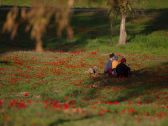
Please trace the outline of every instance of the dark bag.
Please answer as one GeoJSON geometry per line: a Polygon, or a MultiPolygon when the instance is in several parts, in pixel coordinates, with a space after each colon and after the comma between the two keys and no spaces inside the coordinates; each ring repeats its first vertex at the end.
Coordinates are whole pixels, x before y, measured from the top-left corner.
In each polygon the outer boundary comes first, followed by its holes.
{"type": "Polygon", "coordinates": [[[128,77],[128,76],[130,73],[130,69],[126,64],[122,63],[120,63],[116,68],[117,76],[121,76],[128,77]]]}

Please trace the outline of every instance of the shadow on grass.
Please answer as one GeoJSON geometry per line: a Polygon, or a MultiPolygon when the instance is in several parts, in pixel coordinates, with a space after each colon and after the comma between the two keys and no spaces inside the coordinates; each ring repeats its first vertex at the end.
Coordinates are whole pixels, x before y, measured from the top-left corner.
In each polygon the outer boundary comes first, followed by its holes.
{"type": "MultiPolygon", "coordinates": [[[[56,31],[54,17],[53,19],[50,23],[45,34],[43,36],[43,45],[46,50],[52,50],[56,51],[57,50],[70,51],[83,48],[84,46],[88,44],[87,39],[92,39],[103,36],[107,36],[109,33],[108,23],[109,21],[108,17],[104,13],[106,12],[103,10],[98,11],[92,10],[87,10],[86,13],[84,8],[81,12],[75,12],[72,16],[72,18],[71,23],[74,30],[75,38],[73,41],[70,41],[66,40],[66,35],[65,30],[61,39],[56,38],[56,31]]],[[[11,7],[10,6],[6,8],[8,9],[3,9],[6,7],[1,7],[0,10],[0,15],[1,19],[0,24],[0,43],[1,41],[0,48],[0,53],[8,52],[8,51],[29,50],[34,50],[35,46],[35,41],[31,39],[30,34],[30,32],[25,33],[25,30],[26,24],[21,24],[18,30],[18,32],[15,38],[13,39],[10,38],[10,34],[6,33],[2,33],[1,31],[8,12],[11,7]]]]}
{"type": "Polygon", "coordinates": [[[153,13],[154,17],[149,23],[148,22],[145,28],[141,33],[145,34],[149,34],[155,31],[168,31],[168,23],[167,25],[168,19],[168,15],[167,17],[168,13],[168,9],[162,9],[156,10],[158,9],[155,9],[151,10],[147,10],[146,12],[149,17],[151,13],[151,16],[153,13]]]}
{"type": "MultiPolygon", "coordinates": [[[[71,23],[74,30],[75,38],[73,41],[70,41],[66,40],[66,34],[64,31],[62,39],[58,39],[56,36],[56,29],[54,24],[54,20],[51,21],[48,27],[46,32],[43,37],[43,44],[45,49],[48,50],[54,50],[52,51],[61,50],[66,51],[79,50],[83,48],[88,44],[88,40],[106,36],[111,36],[109,20],[106,10],[96,9],[91,9],[89,10],[84,8],[73,12],[71,23]]],[[[168,9],[158,9],[160,10],[155,9],[151,10],[141,10],[144,12],[141,14],[139,14],[134,17],[138,19],[144,17],[152,17],[151,20],[146,21],[141,23],[144,24],[145,22],[145,28],[139,31],[140,30],[136,30],[133,28],[127,28],[129,36],[131,37],[127,40],[129,41],[133,40],[137,34],[149,34],[155,31],[162,30],[167,31],[168,29],[168,24],[167,26],[168,18],[168,9]]],[[[0,32],[0,53],[11,51],[24,50],[34,50],[35,46],[35,41],[31,39],[30,34],[31,33],[25,33],[25,25],[27,24],[21,24],[17,35],[12,41],[10,38],[10,34],[4,33],[6,34],[4,34],[0,32]]],[[[5,20],[7,14],[9,10],[5,9],[1,9],[4,7],[0,7],[0,15],[1,19],[0,24],[0,30],[2,30],[2,26],[5,20]]],[[[113,37],[114,36],[118,35],[119,31],[118,32],[119,28],[114,27],[113,33],[113,37]]],[[[117,19],[115,26],[119,24],[118,20],[117,19]]],[[[128,19],[128,22],[131,22],[132,19],[128,19]]]]}
{"type": "Polygon", "coordinates": [[[18,31],[18,32],[14,39],[12,39],[10,33],[3,33],[2,31],[3,25],[6,19],[6,16],[9,11],[10,10],[5,10],[1,8],[0,9],[0,19],[1,17],[0,24],[0,43],[1,41],[0,48],[0,53],[4,53],[10,51],[27,50],[33,50],[35,45],[34,43],[35,43],[30,37],[30,32],[25,32],[25,30],[26,24],[22,23],[21,23],[19,28],[18,31]]]}
{"type": "Polygon", "coordinates": [[[9,61],[1,61],[0,59],[0,64],[10,65],[12,63],[9,61]]]}
{"type": "MultiPolygon", "coordinates": [[[[107,76],[103,74],[101,74],[96,77],[89,79],[91,80],[87,80],[88,85],[89,84],[91,84],[94,86],[90,86],[95,89],[93,96],[98,92],[106,87],[106,88],[117,87],[122,87],[125,89],[121,91],[120,90],[120,95],[117,96],[117,97],[109,99],[107,100],[113,101],[117,101],[121,102],[126,100],[130,100],[133,98],[137,98],[140,96],[142,96],[148,92],[148,96],[150,97],[150,91],[157,90],[159,91],[161,89],[168,88],[168,71],[166,70],[168,67],[168,62],[164,62],[159,66],[154,66],[150,68],[145,68],[140,70],[134,71],[133,71],[131,76],[127,78],[116,78],[107,76]]],[[[148,103],[154,102],[155,99],[153,98],[148,98],[144,101],[148,103]]],[[[91,96],[90,99],[92,98],[91,96]]]]}
{"type": "MultiPolygon", "coordinates": [[[[148,20],[141,23],[141,25],[145,25],[145,27],[143,29],[134,31],[134,29],[128,28],[127,27],[128,33],[131,36],[128,38],[128,42],[134,39],[136,37],[134,36],[141,35],[147,35],[157,31],[168,31],[168,15],[167,17],[168,13],[168,9],[149,9],[147,10],[142,10],[143,13],[137,14],[133,19],[140,20],[144,18],[145,20],[145,18],[149,18],[148,20]]],[[[132,19],[129,20],[131,22],[132,19]]]]}

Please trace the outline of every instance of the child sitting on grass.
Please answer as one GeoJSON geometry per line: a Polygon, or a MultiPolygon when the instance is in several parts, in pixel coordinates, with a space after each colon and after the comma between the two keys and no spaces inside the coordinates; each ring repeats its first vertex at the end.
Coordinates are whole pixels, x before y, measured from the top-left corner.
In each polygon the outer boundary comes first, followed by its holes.
{"type": "Polygon", "coordinates": [[[113,57],[115,56],[113,52],[112,54],[109,55],[109,58],[105,65],[104,69],[104,73],[107,74],[111,75],[112,71],[112,65],[113,57]]]}

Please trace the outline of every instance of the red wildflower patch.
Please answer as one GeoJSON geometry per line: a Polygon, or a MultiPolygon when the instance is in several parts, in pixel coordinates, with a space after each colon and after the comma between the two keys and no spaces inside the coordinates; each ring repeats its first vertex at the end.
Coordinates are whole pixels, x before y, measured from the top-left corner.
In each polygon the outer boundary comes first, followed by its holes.
{"type": "Polygon", "coordinates": [[[20,101],[19,103],[18,101],[17,107],[20,109],[25,109],[27,107],[25,102],[24,101],[20,101]]]}
{"type": "Polygon", "coordinates": [[[53,108],[56,109],[61,109],[61,105],[59,101],[53,100],[55,101],[53,101],[50,103],[53,108]]]}
{"type": "Polygon", "coordinates": [[[158,112],[160,113],[156,113],[156,115],[158,118],[162,118],[166,117],[166,113],[164,112],[158,112]]]}
{"type": "Polygon", "coordinates": [[[118,105],[120,103],[118,101],[114,101],[114,105],[118,105]]]}
{"type": "Polygon", "coordinates": [[[157,99],[160,99],[160,96],[156,96],[157,99]]]}
{"type": "Polygon", "coordinates": [[[8,106],[10,108],[15,107],[17,105],[18,101],[14,99],[15,100],[10,100],[8,106]]]}
{"type": "Polygon", "coordinates": [[[121,111],[121,114],[125,114],[127,111],[128,110],[124,109],[121,111]]]}
{"type": "Polygon", "coordinates": [[[18,76],[23,77],[30,79],[31,77],[29,74],[25,73],[19,73],[18,76]]]}
{"type": "Polygon", "coordinates": [[[11,78],[9,81],[10,84],[15,84],[22,79],[20,78],[11,78]]]}
{"type": "Polygon", "coordinates": [[[59,75],[63,74],[63,70],[58,68],[51,68],[50,71],[55,75],[59,75]]]}
{"type": "Polygon", "coordinates": [[[128,110],[128,114],[129,112],[131,114],[136,112],[137,111],[133,108],[131,108],[128,110]]]}
{"type": "Polygon", "coordinates": [[[29,93],[28,92],[24,92],[23,95],[23,96],[28,97],[29,95],[29,93]]]}
{"type": "Polygon", "coordinates": [[[49,104],[49,102],[50,101],[47,100],[43,101],[45,109],[46,108],[48,108],[49,104]]]}
{"type": "Polygon", "coordinates": [[[74,64],[76,65],[71,64],[67,64],[67,65],[63,67],[70,69],[81,68],[83,64],[82,65],[80,64],[74,64]]]}
{"type": "Polygon", "coordinates": [[[39,72],[35,74],[35,77],[38,78],[44,78],[45,76],[46,75],[42,72],[39,72]]]}
{"type": "Polygon", "coordinates": [[[1,71],[7,70],[4,68],[0,68],[0,72],[1,71]]]}
{"type": "Polygon", "coordinates": [[[64,103],[63,106],[64,111],[65,110],[69,109],[69,104],[68,103],[64,103]]]}
{"type": "Polygon", "coordinates": [[[126,114],[124,113],[133,114],[137,112],[134,108],[131,108],[127,109],[123,109],[121,112],[121,114],[126,114]]]}
{"type": "Polygon", "coordinates": [[[101,116],[102,116],[106,113],[110,111],[109,110],[101,109],[98,114],[101,116]]]}
{"type": "Polygon", "coordinates": [[[113,105],[118,105],[120,103],[118,101],[110,102],[112,101],[107,101],[103,103],[106,103],[104,104],[113,105]]]}
{"type": "Polygon", "coordinates": [[[25,62],[21,60],[17,57],[13,57],[13,62],[18,65],[22,66],[24,63],[25,62]]]}
{"type": "Polygon", "coordinates": [[[93,55],[96,55],[97,53],[98,52],[94,51],[90,53],[93,55]]]}
{"type": "Polygon", "coordinates": [[[105,102],[105,104],[112,105],[114,103],[110,101],[106,101],[108,102],[105,102]]]}
{"type": "Polygon", "coordinates": [[[32,69],[34,67],[30,66],[26,66],[27,69],[32,69]]]}
{"type": "Polygon", "coordinates": [[[2,107],[4,102],[1,98],[0,101],[0,107],[2,107]]]}
{"type": "Polygon", "coordinates": [[[142,102],[140,101],[137,102],[138,105],[142,105],[142,102]]]}
{"type": "Polygon", "coordinates": [[[27,103],[31,105],[32,104],[32,100],[27,100],[27,103]]]}
{"type": "Polygon", "coordinates": [[[66,62],[61,61],[57,61],[55,62],[51,62],[47,63],[48,65],[59,66],[64,64],[66,62]]]}

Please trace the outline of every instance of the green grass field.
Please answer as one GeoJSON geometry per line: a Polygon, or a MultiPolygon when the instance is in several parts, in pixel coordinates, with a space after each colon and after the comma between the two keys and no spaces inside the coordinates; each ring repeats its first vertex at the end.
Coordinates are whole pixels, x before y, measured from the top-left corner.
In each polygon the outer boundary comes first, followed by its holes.
{"type": "MultiPolygon", "coordinates": [[[[22,25],[15,39],[11,40],[8,33],[0,33],[0,126],[83,126],[87,125],[106,126],[168,126],[168,47],[168,28],[167,19],[168,9],[150,9],[144,10],[144,14],[137,15],[128,18],[127,22],[128,42],[126,46],[117,46],[119,23],[118,18],[114,23],[113,31],[111,34],[108,16],[102,12],[89,12],[73,13],[71,23],[73,27],[75,35],[73,41],[67,41],[65,38],[59,39],[55,37],[55,26],[51,23],[43,38],[45,51],[47,52],[41,53],[34,52],[34,41],[30,39],[30,33],[24,33],[24,25],[22,25]],[[112,78],[108,77],[103,74],[103,68],[108,56],[111,52],[115,52],[120,57],[125,56],[133,74],[128,78],[112,78]],[[92,76],[86,72],[89,68],[97,65],[100,73],[96,76],[92,76]]],[[[4,13],[0,13],[0,29],[2,29],[2,25],[4,21],[5,17],[4,13]]]]}
{"type": "Polygon", "coordinates": [[[20,52],[14,52],[3,54],[0,60],[0,88],[0,123],[2,126],[9,125],[7,126],[23,125],[28,126],[32,125],[39,126],[76,125],[96,125],[101,126],[101,125],[138,126],[166,126],[168,122],[167,118],[168,114],[168,89],[167,84],[168,80],[167,76],[168,60],[168,56],[160,56],[141,54],[121,53],[120,55],[126,56],[128,63],[131,67],[133,72],[132,76],[127,79],[110,78],[103,75],[103,66],[108,56],[98,52],[51,52],[41,53],[18,51],[20,52]],[[86,73],[89,67],[94,66],[94,65],[98,66],[100,74],[95,77],[92,77],[86,73]]]}

